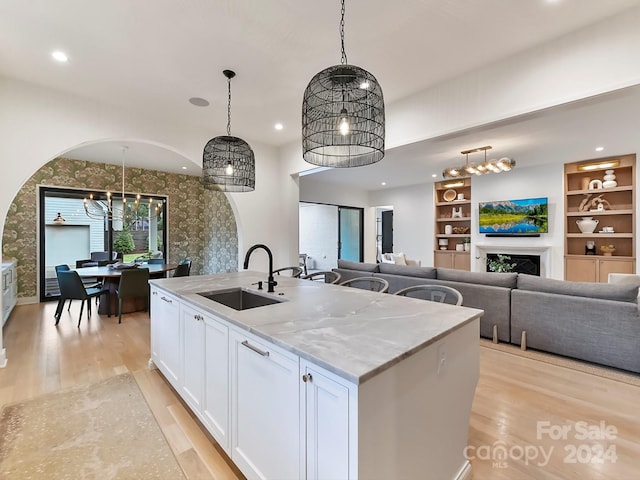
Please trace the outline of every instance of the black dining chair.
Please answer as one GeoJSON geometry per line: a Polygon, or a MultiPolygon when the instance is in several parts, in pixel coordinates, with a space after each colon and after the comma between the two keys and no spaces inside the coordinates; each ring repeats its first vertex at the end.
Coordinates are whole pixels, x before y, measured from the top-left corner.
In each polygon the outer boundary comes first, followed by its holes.
{"type": "MultiPolygon", "coordinates": [[[[62,270],[57,273],[60,290],[60,297],[56,311],[55,316],[56,321],[55,325],[58,325],[64,304],[68,300],[77,299],[82,301],[78,323],[78,328],[80,325],[85,301],[87,301],[87,319],[91,314],[91,298],[103,295],[107,295],[107,303],[109,300],[109,289],[93,287],[86,288],[77,272],[70,270],[66,271],[62,270]]],[[[111,313],[109,303],[107,309],[109,317],[111,313]]]]}
{"type": "Polygon", "coordinates": [[[191,260],[187,259],[185,259],[180,262],[178,266],[174,272],[173,277],[178,277],[189,276],[190,274],[190,270],[192,262],[191,260]]]}
{"type": "Polygon", "coordinates": [[[122,307],[123,299],[134,297],[143,297],[145,300],[145,311],[149,311],[149,270],[145,268],[135,268],[137,269],[123,270],[120,277],[120,281],[116,291],[118,302],[118,314],[119,318],[118,323],[121,323],[122,315],[122,307]]]}

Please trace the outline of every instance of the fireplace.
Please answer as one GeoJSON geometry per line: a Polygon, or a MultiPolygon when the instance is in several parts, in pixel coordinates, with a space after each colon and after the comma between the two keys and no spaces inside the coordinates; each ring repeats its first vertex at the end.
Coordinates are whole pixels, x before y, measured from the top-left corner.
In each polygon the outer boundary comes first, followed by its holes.
{"type": "MultiPolygon", "coordinates": [[[[476,260],[475,267],[475,271],[486,271],[486,259],[492,255],[502,254],[512,258],[525,257],[538,257],[536,263],[538,272],[533,274],[550,279],[551,272],[552,246],[547,244],[531,244],[527,245],[503,244],[487,244],[477,243],[472,247],[475,247],[474,255],[476,260]]],[[[520,263],[514,260],[510,263],[520,263]]],[[[528,271],[522,273],[529,273],[528,271]]]]}
{"type": "MultiPolygon", "coordinates": [[[[501,254],[509,257],[506,261],[511,264],[516,264],[511,271],[513,272],[526,274],[540,276],[540,266],[541,264],[539,255],[506,254],[501,254]]],[[[498,254],[490,253],[486,254],[487,262],[487,271],[490,271],[488,266],[490,261],[498,259],[498,254]]]]}

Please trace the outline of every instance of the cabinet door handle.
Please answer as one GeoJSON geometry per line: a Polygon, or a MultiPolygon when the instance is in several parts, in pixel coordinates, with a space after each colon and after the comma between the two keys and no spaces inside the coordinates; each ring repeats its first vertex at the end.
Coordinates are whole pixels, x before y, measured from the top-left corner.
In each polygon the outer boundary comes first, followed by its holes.
{"type": "Polygon", "coordinates": [[[264,351],[252,345],[246,340],[240,343],[244,346],[261,355],[266,357],[270,356],[268,351],[264,351]]]}
{"type": "Polygon", "coordinates": [[[161,297],[162,300],[171,304],[172,304],[172,300],[169,299],[163,296],[164,297],[161,297]]]}
{"type": "Polygon", "coordinates": [[[199,314],[195,314],[193,318],[199,321],[205,320],[203,316],[199,314]]]}
{"type": "Polygon", "coordinates": [[[153,295],[157,295],[157,292],[155,291],[152,292],[153,295]]]}
{"type": "Polygon", "coordinates": [[[312,382],[313,380],[312,374],[310,373],[303,375],[302,378],[303,382],[312,382]]]}

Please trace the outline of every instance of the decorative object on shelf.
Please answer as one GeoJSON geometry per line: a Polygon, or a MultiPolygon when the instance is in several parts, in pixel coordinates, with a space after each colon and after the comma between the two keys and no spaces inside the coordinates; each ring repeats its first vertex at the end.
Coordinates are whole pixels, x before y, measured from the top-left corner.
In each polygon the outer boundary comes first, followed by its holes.
{"type": "Polygon", "coordinates": [[[615,229],[611,226],[604,226],[600,232],[603,233],[615,233],[614,230],[615,229]]]}
{"type": "Polygon", "coordinates": [[[464,195],[464,193],[459,193],[457,196],[457,201],[463,201],[465,200],[464,195]]]}
{"type": "Polygon", "coordinates": [[[240,138],[231,136],[231,80],[237,74],[230,70],[223,70],[223,74],[227,79],[228,86],[227,135],[214,137],[205,145],[203,153],[203,172],[202,183],[208,189],[226,192],[247,192],[255,190],[255,158],[254,153],[248,143],[240,138]]]}
{"type": "Polygon", "coordinates": [[[463,218],[462,207],[457,207],[459,208],[453,207],[452,210],[452,218],[463,218]]]}
{"type": "Polygon", "coordinates": [[[487,160],[487,150],[492,149],[492,146],[484,146],[462,151],[461,152],[466,158],[465,165],[456,167],[451,167],[444,170],[442,174],[444,178],[452,178],[467,177],[473,175],[480,175],[492,173],[499,173],[512,170],[516,164],[515,160],[505,157],[498,159],[487,160]],[[482,152],[484,152],[484,161],[480,163],[469,163],[468,157],[470,153],[482,152]]]}
{"type": "Polygon", "coordinates": [[[601,245],[600,248],[604,256],[612,256],[616,249],[614,245],[601,245]]]}
{"type": "Polygon", "coordinates": [[[608,201],[603,198],[603,195],[598,195],[598,196],[592,199],[591,202],[591,206],[590,211],[596,211],[600,212],[605,210],[605,208],[610,209],[611,209],[611,205],[608,201]]]}
{"type": "Polygon", "coordinates": [[[53,223],[58,224],[63,224],[67,221],[62,217],[60,212],[58,212],[56,217],[54,218],[53,223]]]}
{"type": "Polygon", "coordinates": [[[106,200],[96,199],[93,194],[90,194],[88,199],[84,197],[83,201],[85,213],[90,218],[120,221],[140,219],[150,219],[155,218],[163,212],[163,201],[150,199],[145,208],[140,208],[144,205],[141,199],[141,194],[130,195],[130,198],[136,197],[133,204],[127,204],[127,199],[125,195],[125,154],[129,147],[124,144],[121,148],[122,178],[122,183],[121,198],[118,206],[116,200],[111,192],[106,192],[106,200]]]}
{"type": "Polygon", "coordinates": [[[578,227],[582,233],[586,233],[588,234],[593,233],[599,222],[600,221],[591,217],[582,217],[582,219],[575,221],[578,227]]]}
{"type": "Polygon", "coordinates": [[[448,246],[449,240],[446,238],[440,238],[439,240],[438,238],[438,243],[440,250],[446,250],[448,246]]]}
{"type": "Polygon", "coordinates": [[[452,229],[452,233],[457,234],[465,234],[469,233],[470,229],[470,227],[466,226],[454,226],[452,229]]]}
{"type": "Polygon", "coordinates": [[[464,238],[463,241],[464,251],[469,252],[470,250],[470,238],[466,237],[468,238],[464,238]]]}
{"type": "Polygon", "coordinates": [[[612,188],[617,186],[616,175],[615,177],[614,170],[612,169],[605,171],[604,180],[602,183],[602,187],[605,188],[612,188]]]}
{"type": "Polygon", "coordinates": [[[463,243],[460,243],[456,244],[456,251],[464,251],[464,245],[463,243]]]}
{"type": "Polygon", "coordinates": [[[594,179],[589,182],[588,189],[591,190],[596,190],[601,189],[603,188],[602,181],[598,179],[594,179]]]}
{"type": "Polygon", "coordinates": [[[589,177],[583,177],[581,180],[581,190],[588,190],[589,188],[589,184],[591,180],[591,178],[589,177]]]}
{"type": "Polygon", "coordinates": [[[453,230],[452,225],[447,224],[446,226],[445,224],[445,234],[449,235],[453,233],[453,230]]]}
{"type": "Polygon", "coordinates": [[[595,241],[590,240],[586,242],[585,249],[585,255],[595,255],[596,253],[595,245],[595,241]]]}
{"type": "Polygon", "coordinates": [[[457,193],[456,191],[452,189],[447,189],[443,194],[443,199],[448,202],[450,202],[456,199],[457,193]]]}
{"type": "Polygon", "coordinates": [[[369,72],[359,67],[348,64],[344,43],[345,0],[342,0],[340,28],[341,50],[341,64],[329,67],[316,74],[311,80],[304,92],[302,108],[302,143],[304,160],[315,165],[330,167],[356,167],[376,163],[384,158],[385,124],[385,111],[382,89],[376,78],[369,72]]]}

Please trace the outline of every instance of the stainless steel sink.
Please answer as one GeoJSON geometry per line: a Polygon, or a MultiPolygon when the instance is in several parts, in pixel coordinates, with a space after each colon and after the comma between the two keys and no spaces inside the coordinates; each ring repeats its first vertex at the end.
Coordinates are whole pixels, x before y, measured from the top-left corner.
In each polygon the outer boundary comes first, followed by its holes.
{"type": "Polygon", "coordinates": [[[260,295],[240,287],[211,291],[197,293],[201,296],[239,311],[280,303],[284,301],[276,298],[260,295]]]}

